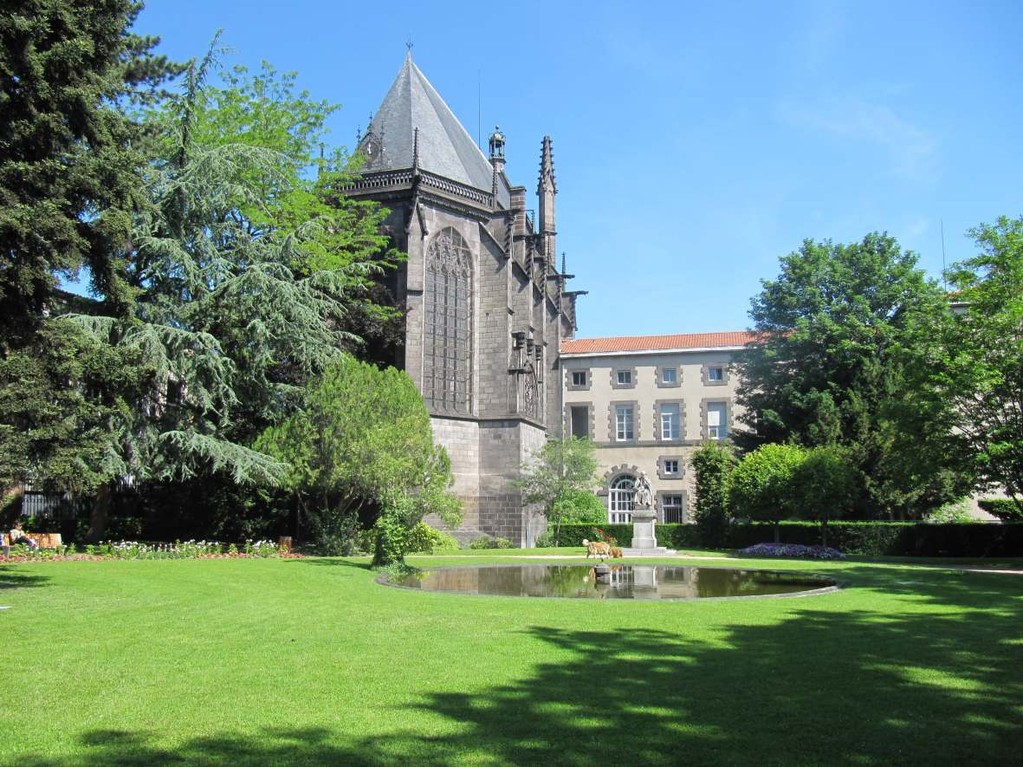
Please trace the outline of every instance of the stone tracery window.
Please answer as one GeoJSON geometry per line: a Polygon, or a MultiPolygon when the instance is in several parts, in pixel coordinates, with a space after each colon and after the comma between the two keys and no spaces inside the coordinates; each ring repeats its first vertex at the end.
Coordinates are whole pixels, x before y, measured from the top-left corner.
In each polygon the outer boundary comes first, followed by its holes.
{"type": "Polygon", "coordinates": [[[425,323],[423,397],[432,411],[469,414],[471,410],[471,356],[472,352],[471,315],[472,253],[465,240],[454,228],[441,229],[428,246],[425,261],[424,319],[425,323]]]}

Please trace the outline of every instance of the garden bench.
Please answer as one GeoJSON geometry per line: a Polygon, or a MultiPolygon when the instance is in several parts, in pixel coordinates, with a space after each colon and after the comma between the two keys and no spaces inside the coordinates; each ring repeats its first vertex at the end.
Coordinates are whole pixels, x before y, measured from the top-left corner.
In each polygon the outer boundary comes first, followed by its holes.
{"type": "MultiPolygon", "coordinates": [[[[40,548],[59,548],[62,544],[62,537],[60,533],[24,533],[25,537],[30,539],[36,542],[40,548]]],[[[2,533],[2,552],[5,556],[9,555],[12,544],[9,533],[2,533]]]]}

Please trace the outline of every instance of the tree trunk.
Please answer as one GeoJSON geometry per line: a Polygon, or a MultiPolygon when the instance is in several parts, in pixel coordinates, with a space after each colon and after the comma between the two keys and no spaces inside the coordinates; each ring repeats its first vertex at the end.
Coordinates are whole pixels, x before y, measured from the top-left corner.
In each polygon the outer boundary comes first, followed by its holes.
{"type": "Polygon", "coordinates": [[[90,523],[85,540],[89,543],[97,543],[104,538],[108,524],[112,502],[113,490],[113,483],[105,483],[98,487],[90,512],[90,523]]]}

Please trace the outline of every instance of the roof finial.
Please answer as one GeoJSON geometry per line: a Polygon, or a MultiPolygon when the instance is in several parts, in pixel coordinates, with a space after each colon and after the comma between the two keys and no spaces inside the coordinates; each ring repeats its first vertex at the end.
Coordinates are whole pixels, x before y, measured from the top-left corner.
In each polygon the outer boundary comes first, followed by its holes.
{"type": "Polygon", "coordinates": [[[405,44],[407,49],[407,54],[408,58],[412,58],[412,53],[414,46],[413,38],[411,32],[405,44]]]}

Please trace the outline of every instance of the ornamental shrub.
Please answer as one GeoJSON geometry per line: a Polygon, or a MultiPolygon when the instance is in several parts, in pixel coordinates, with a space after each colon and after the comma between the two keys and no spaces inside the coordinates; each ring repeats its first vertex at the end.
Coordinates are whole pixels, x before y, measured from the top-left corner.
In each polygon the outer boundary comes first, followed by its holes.
{"type": "Polygon", "coordinates": [[[1005,522],[1014,521],[1019,522],[1023,522],[1023,503],[1012,499],[1004,498],[989,498],[978,501],[980,508],[1005,522]]]}
{"type": "Polygon", "coordinates": [[[694,520],[700,536],[700,544],[710,547],[719,547],[725,545],[730,517],[728,512],[726,490],[729,475],[737,463],[734,451],[731,447],[712,442],[708,442],[695,451],[692,457],[692,461],[695,473],[696,493],[694,512],[694,520]]]}
{"type": "Polygon", "coordinates": [[[494,537],[483,535],[470,542],[468,548],[475,550],[498,549],[506,549],[515,548],[510,540],[502,537],[494,537]]]}
{"type": "Polygon", "coordinates": [[[406,540],[407,552],[432,553],[438,551],[447,551],[456,550],[460,547],[457,539],[451,534],[432,527],[424,522],[420,521],[409,530],[406,540]]]}
{"type": "Polygon", "coordinates": [[[735,517],[752,519],[777,521],[797,514],[797,494],[793,485],[797,471],[806,459],[807,451],[799,446],[783,444],[767,444],[746,455],[730,473],[726,484],[727,504],[735,517]]]}

